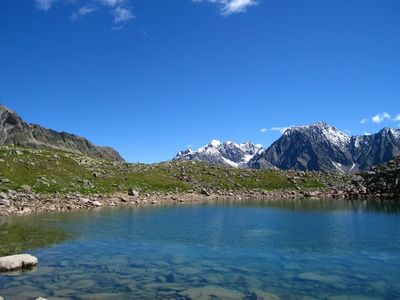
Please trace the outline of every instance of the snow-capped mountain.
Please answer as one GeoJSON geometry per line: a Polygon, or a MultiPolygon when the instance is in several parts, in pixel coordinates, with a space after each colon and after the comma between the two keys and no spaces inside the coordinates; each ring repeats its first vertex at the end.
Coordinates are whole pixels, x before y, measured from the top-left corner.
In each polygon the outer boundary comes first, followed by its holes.
{"type": "Polygon", "coordinates": [[[249,162],[249,167],[260,169],[270,168],[272,166],[282,169],[310,170],[347,173],[367,170],[374,166],[385,162],[400,154],[400,130],[386,128],[373,135],[355,136],[351,137],[340,131],[334,127],[323,122],[319,122],[314,124],[305,126],[297,126],[287,129],[282,136],[267,149],[258,153],[249,162]]]}
{"type": "Polygon", "coordinates": [[[247,167],[247,163],[251,160],[256,153],[262,149],[261,145],[256,145],[250,142],[246,142],[241,144],[234,143],[230,141],[223,142],[216,140],[212,140],[211,142],[195,151],[188,149],[179,152],[173,160],[191,160],[204,161],[213,164],[218,165],[222,165],[234,167],[247,167]]]}
{"type": "Polygon", "coordinates": [[[266,149],[259,145],[255,145],[250,142],[239,144],[214,140],[196,151],[186,150],[178,153],[174,160],[196,160],[208,162],[214,164],[238,167],[259,169],[308,170],[345,173],[352,173],[369,170],[373,166],[381,164],[390,160],[394,157],[400,155],[400,129],[385,128],[374,134],[368,135],[349,136],[336,128],[323,122],[318,122],[311,125],[295,126],[286,130],[279,139],[266,149]]]}

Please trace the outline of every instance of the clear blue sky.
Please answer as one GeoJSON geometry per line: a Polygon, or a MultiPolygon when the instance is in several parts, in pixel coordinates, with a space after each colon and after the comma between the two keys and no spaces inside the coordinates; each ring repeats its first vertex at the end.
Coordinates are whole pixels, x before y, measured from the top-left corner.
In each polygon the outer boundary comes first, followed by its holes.
{"type": "Polygon", "coordinates": [[[385,126],[398,127],[400,123],[400,84],[400,0],[205,0],[201,1],[183,0],[1,0],[0,5],[0,101],[17,111],[27,121],[60,131],[68,131],[88,138],[95,143],[114,147],[129,161],[153,162],[169,159],[189,144],[196,149],[212,139],[241,141],[250,140],[267,146],[280,135],[278,128],[322,120],[352,134],[376,131],[385,126]]]}

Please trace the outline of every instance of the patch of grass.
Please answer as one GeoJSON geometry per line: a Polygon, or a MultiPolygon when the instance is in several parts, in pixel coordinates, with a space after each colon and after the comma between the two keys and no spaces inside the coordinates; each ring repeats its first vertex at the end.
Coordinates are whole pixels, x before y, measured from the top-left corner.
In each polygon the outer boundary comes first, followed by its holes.
{"type": "Polygon", "coordinates": [[[295,182],[289,178],[287,172],[279,171],[237,169],[215,166],[200,162],[179,162],[175,161],[149,165],[145,164],[132,164],[100,159],[91,158],[83,155],[55,150],[40,150],[7,146],[0,148],[0,190],[22,190],[26,184],[35,192],[51,194],[55,193],[64,194],[72,192],[78,192],[84,194],[93,194],[98,193],[107,194],[124,191],[131,187],[143,192],[185,192],[191,190],[197,191],[202,188],[206,188],[214,190],[235,191],[295,189],[311,189],[325,186],[317,175],[308,174],[295,182]]]}

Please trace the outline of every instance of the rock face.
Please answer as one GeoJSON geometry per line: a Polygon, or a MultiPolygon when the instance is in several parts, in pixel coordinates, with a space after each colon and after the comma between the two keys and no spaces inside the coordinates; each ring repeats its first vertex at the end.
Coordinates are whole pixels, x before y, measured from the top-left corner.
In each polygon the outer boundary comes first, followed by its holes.
{"type": "Polygon", "coordinates": [[[400,129],[384,128],[377,133],[371,135],[353,136],[351,140],[350,150],[359,170],[364,171],[368,170],[372,167],[387,162],[393,158],[400,155],[400,129]]]}
{"type": "Polygon", "coordinates": [[[39,263],[38,262],[37,258],[31,255],[27,254],[21,254],[17,255],[14,255],[2,257],[0,257],[0,272],[7,272],[24,269],[29,269],[37,265],[39,263]]]}
{"type": "Polygon", "coordinates": [[[222,142],[217,140],[213,140],[208,144],[202,147],[195,151],[187,149],[178,153],[174,159],[175,160],[189,160],[202,161],[217,165],[221,165],[233,167],[247,167],[247,164],[253,157],[263,147],[260,145],[256,145],[250,142],[246,142],[241,144],[234,143],[230,141],[222,142]]]}
{"type": "Polygon", "coordinates": [[[44,128],[35,124],[30,124],[24,121],[13,111],[4,106],[0,105],[0,145],[11,145],[35,148],[49,148],[84,154],[92,157],[123,161],[123,159],[117,151],[109,147],[100,147],[93,144],[86,139],[66,132],[57,132],[53,130],[44,128]]]}
{"type": "Polygon", "coordinates": [[[266,169],[271,168],[271,166],[286,170],[292,169],[297,170],[307,170],[346,173],[353,173],[370,169],[371,167],[385,162],[400,154],[400,130],[385,128],[373,135],[356,136],[350,137],[337,129],[323,122],[319,122],[311,125],[292,127],[285,131],[283,135],[267,149],[259,152],[249,161],[249,167],[257,169],[266,169]]]}

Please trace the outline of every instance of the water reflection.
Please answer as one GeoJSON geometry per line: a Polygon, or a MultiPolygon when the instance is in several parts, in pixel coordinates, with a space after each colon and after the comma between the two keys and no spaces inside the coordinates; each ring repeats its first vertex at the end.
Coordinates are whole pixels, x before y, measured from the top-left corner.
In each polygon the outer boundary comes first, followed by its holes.
{"type": "Polygon", "coordinates": [[[42,225],[33,221],[37,217],[29,218],[27,220],[7,218],[0,219],[0,256],[12,255],[39,248],[48,247],[61,243],[72,238],[72,235],[64,230],[57,228],[52,228],[47,225],[42,225]]]}
{"type": "Polygon", "coordinates": [[[204,205],[215,205],[251,207],[277,208],[281,209],[297,211],[360,211],[373,212],[396,213],[400,213],[400,201],[386,200],[379,201],[377,200],[344,200],[322,199],[283,199],[281,200],[245,200],[241,201],[233,200],[219,200],[215,202],[203,204],[204,205]]]}

